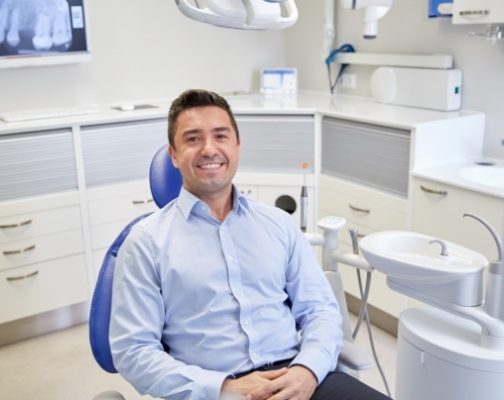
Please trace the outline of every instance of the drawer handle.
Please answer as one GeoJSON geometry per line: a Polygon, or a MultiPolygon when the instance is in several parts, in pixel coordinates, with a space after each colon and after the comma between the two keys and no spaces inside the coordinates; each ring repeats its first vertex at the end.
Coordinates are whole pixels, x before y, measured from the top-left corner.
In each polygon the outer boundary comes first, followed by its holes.
{"type": "Polygon", "coordinates": [[[133,199],[132,204],[137,205],[139,205],[153,202],[155,200],[151,199],[147,199],[149,200],[134,200],[133,199]]]}
{"type": "Polygon", "coordinates": [[[37,271],[39,270],[35,271],[25,275],[10,277],[6,277],[6,280],[10,282],[15,281],[23,280],[31,278],[37,275],[38,275],[39,271],[37,271]]]}
{"type": "Polygon", "coordinates": [[[23,249],[15,250],[9,250],[3,251],[3,254],[6,256],[20,254],[31,251],[35,249],[36,245],[32,245],[23,249]]]}
{"type": "Polygon", "coordinates": [[[436,190],[428,188],[422,185],[420,185],[421,190],[422,190],[427,193],[443,196],[445,196],[449,193],[447,191],[441,190],[436,190]]]}
{"type": "Polygon", "coordinates": [[[461,16],[482,16],[489,15],[491,11],[487,10],[467,10],[465,11],[460,11],[459,14],[461,16]]]}
{"type": "Polygon", "coordinates": [[[354,211],[368,214],[372,210],[368,209],[365,209],[353,206],[352,204],[348,204],[349,208],[354,211]]]}
{"type": "Polygon", "coordinates": [[[15,228],[28,225],[32,223],[32,220],[30,219],[17,224],[14,224],[0,225],[0,229],[4,229],[15,228]]]}

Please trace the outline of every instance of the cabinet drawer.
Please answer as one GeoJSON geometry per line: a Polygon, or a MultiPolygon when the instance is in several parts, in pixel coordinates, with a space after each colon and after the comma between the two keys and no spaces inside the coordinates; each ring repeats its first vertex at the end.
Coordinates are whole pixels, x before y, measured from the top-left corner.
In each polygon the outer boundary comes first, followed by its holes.
{"type": "Polygon", "coordinates": [[[0,309],[0,323],[6,322],[74,304],[86,301],[88,297],[88,283],[84,255],[79,255],[59,259],[26,267],[0,272],[0,301],[2,305],[0,309]]]}
{"type": "Polygon", "coordinates": [[[73,230],[50,235],[42,236],[24,240],[21,240],[0,244],[0,269],[8,269],[41,262],[52,259],[54,259],[76,254],[83,252],[83,242],[81,230],[73,230]]]}
{"type": "Polygon", "coordinates": [[[319,206],[320,210],[326,213],[342,217],[359,225],[377,231],[399,229],[404,229],[405,224],[406,206],[406,200],[401,198],[353,184],[340,179],[322,175],[320,179],[319,206]]]}
{"type": "MultiPolygon", "coordinates": [[[[371,287],[368,300],[370,304],[391,315],[398,317],[401,311],[405,309],[407,302],[406,297],[390,289],[386,282],[386,275],[378,271],[374,270],[372,273],[371,287]]],[[[348,293],[359,299],[361,298],[356,270],[356,268],[340,262],[338,268],[342,277],[344,290],[348,293]]],[[[357,228],[358,232],[365,235],[373,232],[368,228],[364,228],[354,223],[346,221],[347,223],[340,232],[339,239],[340,249],[346,252],[352,253],[352,248],[350,236],[347,229],[351,227],[357,228]]],[[[361,271],[362,282],[365,286],[366,273],[361,271]]],[[[321,211],[321,218],[327,216],[332,215],[321,211]]]]}
{"type": "Polygon", "coordinates": [[[108,248],[119,234],[134,218],[103,224],[91,227],[91,234],[92,246],[93,250],[102,249],[108,249],[108,248]]]}
{"type": "Polygon", "coordinates": [[[139,193],[135,195],[131,195],[126,198],[122,197],[98,200],[89,202],[89,214],[90,222],[92,226],[119,221],[129,221],[145,213],[152,212],[158,209],[153,200],[144,193],[139,193]]]}
{"type": "Polygon", "coordinates": [[[92,226],[113,222],[130,221],[136,217],[145,213],[154,211],[158,209],[152,199],[148,182],[144,179],[125,183],[96,188],[88,190],[88,207],[90,222],[92,226]]]}
{"type": "Polygon", "coordinates": [[[73,206],[58,209],[46,210],[39,212],[20,213],[15,215],[0,218],[0,244],[17,240],[22,240],[69,230],[77,229],[81,227],[81,219],[79,206],[73,206]]]}
{"type": "Polygon", "coordinates": [[[439,237],[473,249],[481,253],[491,260],[497,256],[495,243],[490,234],[480,223],[468,218],[463,218],[463,213],[469,213],[477,215],[484,219],[493,226],[502,237],[504,233],[504,200],[499,198],[424,179],[414,178],[413,229],[419,232],[439,237]]]}

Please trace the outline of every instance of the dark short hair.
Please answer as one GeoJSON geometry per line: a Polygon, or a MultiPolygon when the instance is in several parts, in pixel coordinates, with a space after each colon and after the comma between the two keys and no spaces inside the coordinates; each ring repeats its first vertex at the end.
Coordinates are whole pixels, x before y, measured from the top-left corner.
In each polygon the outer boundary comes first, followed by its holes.
{"type": "Polygon", "coordinates": [[[186,110],[197,107],[216,106],[226,111],[229,117],[236,134],[236,137],[239,143],[239,133],[236,121],[228,103],[223,97],[214,92],[200,89],[191,89],[185,91],[176,98],[172,103],[169,110],[168,119],[168,140],[171,147],[175,148],[175,135],[177,119],[180,113],[186,110]]]}

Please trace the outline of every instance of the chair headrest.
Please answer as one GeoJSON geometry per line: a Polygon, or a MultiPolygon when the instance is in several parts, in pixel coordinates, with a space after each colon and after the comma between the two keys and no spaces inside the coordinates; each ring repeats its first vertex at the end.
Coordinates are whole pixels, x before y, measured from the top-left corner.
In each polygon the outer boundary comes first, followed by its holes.
{"type": "Polygon", "coordinates": [[[159,208],[163,207],[179,195],[182,184],[182,177],[178,169],[173,164],[168,152],[168,148],[165,144],[156,152],[151,162],[149,176],[150,187],[153,198],[154,201],[159,208]]]}

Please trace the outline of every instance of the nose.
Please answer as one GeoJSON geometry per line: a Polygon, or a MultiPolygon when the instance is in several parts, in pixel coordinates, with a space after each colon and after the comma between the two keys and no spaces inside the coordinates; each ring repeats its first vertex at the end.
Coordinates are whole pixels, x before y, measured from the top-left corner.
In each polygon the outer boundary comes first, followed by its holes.
{"type": "Polygon", "coordinates": [[[205,138],[202,144],[201,153],[203,156],[212,157],[217,154],[217,150],[215,141],[211,138],[205,138]]]}

